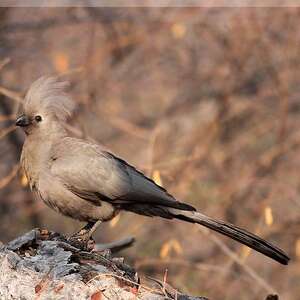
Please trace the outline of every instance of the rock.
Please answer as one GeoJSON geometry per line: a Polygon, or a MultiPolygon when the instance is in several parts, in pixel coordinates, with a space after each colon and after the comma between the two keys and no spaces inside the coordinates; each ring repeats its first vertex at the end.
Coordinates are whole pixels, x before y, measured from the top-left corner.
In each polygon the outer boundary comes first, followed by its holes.
{"type": "Polygon", "coordinates": [[[110,299],[128,299],[160,300],[164,299],[197,300],[204,299],[181,294],[169,285],[163,285],[159,280],[152,280],[156,287],[148,288],[140,284],[140,280],[134,269],[125,263],[123,258],[112,257],[111,250],[121,249],[125,245],[131,245],[134,240],[128,239],[120,242],[99,246],[100,251],[87,252],[73,246],[60,234],[39,229],[35,229],[0,247],[0,299],[12,300],[19,299],[26,300],[37,299],[42,300],[51,299],[89,299],[93,300],[110,299]]]}

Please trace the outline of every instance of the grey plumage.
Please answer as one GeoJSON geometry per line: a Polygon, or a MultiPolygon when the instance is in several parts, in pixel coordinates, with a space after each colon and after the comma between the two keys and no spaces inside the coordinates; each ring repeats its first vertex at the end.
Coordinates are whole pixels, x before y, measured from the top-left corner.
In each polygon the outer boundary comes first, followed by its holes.
{"type": "MultiPolygon", "coordinates": [[[[98,221],[106,221],[111,219],[121,210],[129,211],[151,217],[158,216],[169,219],[177,219],[193,223],[198,223],[230,237],[270,257],[283,264],[287,264],[289,259],[283,251],[261,238],[234,225],[215,220],[199,213],[195,208],[185,203],[178,201],[164,189],[145,176],[123,160],[106,151],[99,145],[69,136],[64,127],[65,120],[72,112],[74,105],[72,101],[64,92],[66,84],[51,77],[42,77],[32,84],[24,100],[24,114],[17,119],[16,124],[24,129],[26,137],[21,156],[21,164],[28,178],[32,190],[50,207],[63,214],[82,221],[86,221],[92,224],[98,221]]],[[[88,232],[91,226],[85,228],[88,232]]]]}

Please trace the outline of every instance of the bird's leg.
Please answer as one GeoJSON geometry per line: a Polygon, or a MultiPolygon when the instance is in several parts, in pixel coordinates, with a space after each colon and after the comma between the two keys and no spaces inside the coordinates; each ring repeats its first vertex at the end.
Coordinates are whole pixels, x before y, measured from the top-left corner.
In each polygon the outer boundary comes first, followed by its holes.
{"type": "Polygon", "coordinates": [[[88,222],[84,227],[74,234],[69,237],[68,240],[71,244],[80,248],[85,248],[88,250],[94,246],[94,242],[92,238],[92,235],[101,223],[100,219],[99,221],[95,222],[88,222]]]}
{"type": "Polygon", "coordinates": [[[73,236],[82,237],[86,237],[86,239],[89,239],[95,231],[97,228],[101,223],[100,219],[99,221],[95,222],[89,222],[82,228],[79,231],[72,235],[73,238],[73,236]]]}

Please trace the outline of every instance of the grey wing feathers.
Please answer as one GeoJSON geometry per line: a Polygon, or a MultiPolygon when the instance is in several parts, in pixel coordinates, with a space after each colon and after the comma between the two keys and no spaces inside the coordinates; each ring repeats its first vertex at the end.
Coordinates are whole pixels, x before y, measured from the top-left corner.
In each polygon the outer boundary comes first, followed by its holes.
{"type": "Polygon", "coordinates": [[[138,203],[158,205],[191,211],[195,211],[196,209],[188,204],[177,201],[173,196],[168,193],[166,189],[158,185],[151,179],[147,177],[141,172],[129,164],[125,161],[109,153],[112,158],[119,163],[120,168],[125,169],[130,179],[131,184],[131,188],[127,194],[123,197],[120,197],[119,201],[123,201],[128,204],[133,203],[131,204],[138,203]]]}
{"type": "Polygon", "coordinates": [[[108,159],[104,151],[97,145],[73,138],[65,138],[58,144],[54,148],[51,166],[51,171],[56,177],[60,178],[64,185],[68,187],[72,192],[85,199],[94,202],[100,202],[97,195],[102,195],[109,199],[115,199],[126,194],[130,188],[130,182],[127,174],[118,168],[112,161],[108,159]]]}
{"type": "Polygon", "coordinates": [[[123,160],[104,150],[100,146],[77,139],[73,138],[66,138],[53,150],[53,160],[51,170],[56,176],[60,177],[66,186],[75,194],[86,200],[94,202],[96,204],[101,202],[99,200],[106,201],[121,208],[124,205],[134,205],[141,203],[151,205],[158,205],[186,210],[195,210],[192,206],[175,200],[167,191],[123,160]]]}

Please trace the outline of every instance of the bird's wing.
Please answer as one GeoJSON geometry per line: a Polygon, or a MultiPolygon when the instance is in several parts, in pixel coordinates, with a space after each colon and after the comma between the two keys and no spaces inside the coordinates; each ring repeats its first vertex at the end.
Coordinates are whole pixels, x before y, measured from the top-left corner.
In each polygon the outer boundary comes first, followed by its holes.
{"type": "Polygon", "coordinates": [[[104,150],[98,145],[74,138],[66,138],[54,147],[51,162],[51,172],[56,176],[74,193],[83,198],[96,204],[99,200],[108,201],[114,205],[124,205],[149,204],[171,207],[187,210],[193,210],[195,209],[187,204],[175,200],[167,191],[123,160],[104,150]]]}
{"type": "Polygon", "coordinates": [[[78,139],[68,137],[63,139],[53,147],[50,164],[50,169],[52,174],[60,179],[66,187],[79,196],[85,199],[96,203],[101,196],[101,200],[113,200],[127,194],[130,189],[130,181],[125,170],[122,170],[98,145],[78,139]]]}

